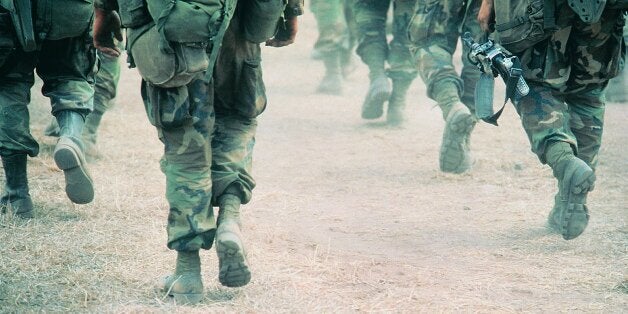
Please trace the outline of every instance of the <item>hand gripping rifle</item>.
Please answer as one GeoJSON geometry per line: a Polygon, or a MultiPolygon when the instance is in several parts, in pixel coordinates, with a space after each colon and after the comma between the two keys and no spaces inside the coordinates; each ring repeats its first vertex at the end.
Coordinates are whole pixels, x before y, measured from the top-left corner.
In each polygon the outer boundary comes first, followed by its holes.
{"type": "Polygon", "coordinates": [[[505,49],[491,40],[488,40],[482,44],[476,43],[469,32],[466,32],[462,38],[463,43],[471,49],[468,56],[469,60],[479,68],[482,73],[479,80],[476,84],[475,95],[476,116],[486,122],[497,126],[497,121],[503,111],[509,98],[513,103],[529,93],[529,88],[523,77],[523,71],[518,57],[514,56],[505,49]],[[503,105],[499,111],[494,114],[493,107],[494,77],[501,76],[506,85],[506,98],[503,105]]]}

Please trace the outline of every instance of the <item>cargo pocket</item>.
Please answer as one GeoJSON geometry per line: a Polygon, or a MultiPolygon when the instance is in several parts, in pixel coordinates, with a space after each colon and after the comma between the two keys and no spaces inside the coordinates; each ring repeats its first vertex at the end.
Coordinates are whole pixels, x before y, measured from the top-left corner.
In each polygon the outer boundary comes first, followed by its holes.
{"type": "Polygon", "coordinates": [[[157,87],[146,82],[142,82],[141,92],[147,115],[150,123],[157,127],[165,129],[171,129],[176,128],[191,122],[192,118],[190,111],[190,100],[187,86],[183,86],[174,88],[163,88],[157,87]]]}
{"type": "Polygon", "coordinates": [[[6,61],[16,48],[16,42],[10,15],[8,12],[0,12],[0,67],[1,69],[6,61]]]}
{"type": "Polygon", "coordinates": [[[432,33],[435,26],[442,17],[440,16],[443,9],[442,4],[437,0],[431,0],[427,1],[421,1],[418,5],[415,13],[411,19],[408,28],[408,40],[415,46],[423,46],[428,44],[426,41],[432,33]]]}
{"type": "Polygon", "coordinates": [[[242,67],[238,90],[237,103],[238,101],[237,111],[244,116],[250,118],[254,118],[260,114],[265,110],[267,103],[265,88],[262,78],[261,60],[245,60],[242,67]]]}

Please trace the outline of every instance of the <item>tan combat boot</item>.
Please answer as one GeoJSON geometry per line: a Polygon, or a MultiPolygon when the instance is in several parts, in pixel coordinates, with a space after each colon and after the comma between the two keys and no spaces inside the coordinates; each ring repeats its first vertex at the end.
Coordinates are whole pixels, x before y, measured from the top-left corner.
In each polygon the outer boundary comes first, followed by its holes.
{"type": "Polygon", "coordinates": [[[471,133],[476,123],[476,119],[465,105],[459,102],[455,102],[450,108],[446,117],[446,124],[443,133],[442,141],[439,156],[440,171],[452,173],[462,173],[469,170],[472,166],[474,161],[470,149],[470,139],[471,133]]]}
{"type": "Polygon", "coordinates": [[[241,238],[239,210],[241,203],[240,199],[236,196],[231,194],[223,194],[219,200],[219,212],[217,222],[218,225],[216,235],[216,249],[219,260],[219,280],[222,285],[229,287],[240,287],[248,284],[251,278],[251,274],[247,262],[244,247],[241,238]]]}
{"type": "Polygon", "coordinates": [[[174,297],[177,304],[192,305],[200,302],[204,296],[204,290],[201,275],[201,266],[199,252],[198,250],[195,251],[178,251],[175,272],[164,278],[160,288],[170,296],[174,297]]]}
{"type": "Polygon", "coordinates": [[[574,155],[570,144],[565,142],[553,142],[548,145],[545,155],[545,159],[552,169],[554,174],[558,181],[559,191],[555,198],[555,204],[548,218],[548,225],[553,229],[561,234],[565,240],[573,239],[579,236],[586,228],[590,217],[586,203],[588,192],[593,190],[596,178],[593,169],[582,160],[578,158],[574,155]]]}

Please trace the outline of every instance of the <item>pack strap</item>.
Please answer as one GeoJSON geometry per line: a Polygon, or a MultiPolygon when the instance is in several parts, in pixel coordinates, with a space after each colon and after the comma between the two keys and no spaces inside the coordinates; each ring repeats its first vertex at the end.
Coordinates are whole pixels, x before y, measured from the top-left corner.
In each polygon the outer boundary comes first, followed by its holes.
{"type": "Polygon", "coordinates": [[[225,5],[223,19],[218,32],[215,36],[211,39],[212,45],[211,51],[209,55],[209,63],[204,80],[208,83],[212,81],[213,77],[213,70],[218,57],[219,51],[222,46],[222,42],[225,34],[230,23],[234,15],[237,4],[237,0],[226,0],[225,5]]]}

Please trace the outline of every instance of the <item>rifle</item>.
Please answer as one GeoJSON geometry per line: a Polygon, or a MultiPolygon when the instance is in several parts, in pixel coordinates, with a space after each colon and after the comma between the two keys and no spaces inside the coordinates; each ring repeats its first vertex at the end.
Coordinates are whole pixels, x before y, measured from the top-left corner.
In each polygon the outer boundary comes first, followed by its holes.
{"type": "Polygon", "coordinates": [[[497,121],[504,109],[506,104],[509,99],[514,103],[522,97],[527,95],[530,90],[522,75],[523,71],[521,65],[520,60],[498,44],[489,39],[483,44],[476,43],[469,32],[466,32],[462,38],[463,43],[472,50],[468,54],[469,60],[479,68],[482,73],[479,80],[476,84],[475,95],[476,116],[486,122],[497,126],[497,121]],[[502,107],[496,114],[493,110],[493,102],[494,80],[496,76],[501,76],[506,85],[506,98],[502,107]]]}

